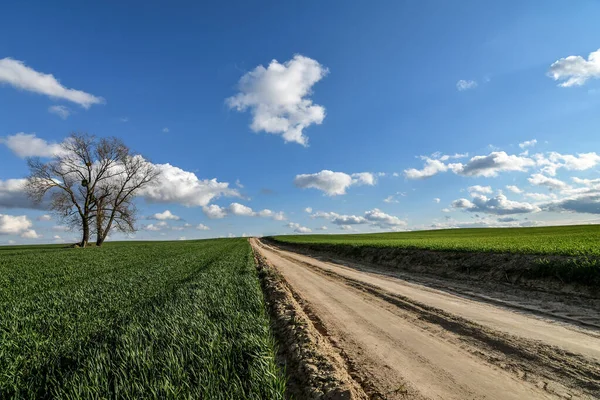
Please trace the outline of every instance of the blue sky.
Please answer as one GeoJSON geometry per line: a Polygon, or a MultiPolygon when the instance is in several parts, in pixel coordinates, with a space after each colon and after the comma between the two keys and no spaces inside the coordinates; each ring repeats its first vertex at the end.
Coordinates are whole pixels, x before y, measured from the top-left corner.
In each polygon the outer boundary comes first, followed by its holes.
{"type": "Polygon", "coordinates": [[[46,155],[72,131],[84,131],[100,136],[117,136],[163,170],[164,186],[138,197],[141,218],[135,239],[173,239],[303,232],[341,233],[470,226],[517,226],[600,222],[600,197],[598,141],[600,83],[600,31],[600,3],[593,1],[527,1],[477,2],[416,1],[363,3],[332,2],[228,2],[211,6],[192,3],[139,2],[122,5],[52,2],[3,5],[0,19],[0,101],[0,244],[68,241],[77,234],[63,231],[59,220],[43,210],[32,209],[18,186],[27,173],[24,155],[46,155]],[[164,218],[166,209],[178,219],[151,219],[155,213],[164,218]]]}

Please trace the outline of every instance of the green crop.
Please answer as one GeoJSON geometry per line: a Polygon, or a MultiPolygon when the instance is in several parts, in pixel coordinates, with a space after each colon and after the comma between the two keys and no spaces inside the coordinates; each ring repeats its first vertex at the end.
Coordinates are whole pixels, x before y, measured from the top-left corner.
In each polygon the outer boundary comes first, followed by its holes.
{"type": "Polygon", "coordinates": [[[374,247],[395,247],[450,251],[504,252],[511,253],[576,256],[600,256],[600,225],[582,225],[580,226],[567,226],[524,228],[492,228],[458,229],[368,234],[334,235],[299,235],[277,236],[273,238],[280,242],[320,245],[367,246],[374,247]]]}
{"type": "Polygon", "coordinates": [[[68,249],[51,246],[0,248],[0,398],[79,398],[244,399],[282,399],[286,384],[275,362],[275,349],[250,247],[245,239],[205,240],[207,241],[111,243],[102,248],[68,249]]]}

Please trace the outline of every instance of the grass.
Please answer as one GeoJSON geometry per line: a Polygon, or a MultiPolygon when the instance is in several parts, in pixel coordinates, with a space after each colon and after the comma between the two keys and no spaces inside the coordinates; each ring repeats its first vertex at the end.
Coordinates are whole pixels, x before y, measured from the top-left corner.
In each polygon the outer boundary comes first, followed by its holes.
{"type": "Polygon", "coordinates": [[[108,243],[103,248],[69,249],[53,246],[0,248],[0,398],[91,398],[232,399],[283,399],[285,382],[274,361],[275,350],[250,247],[244,238],[201,241],[169,242],[108,243]]]}
{"type": "Polygon", "coordinates": [[[299,235],[277,236],[273,238],[280,242],[317,245],[332,245],[411,248],[446,251],[491,252],[550,255],[581,256],[596,257],[600,256],[600,225],[581,225],[574,226],[539,227],[531,228],[493,228],[457,229],[368,234],[334,235],[299,235]]]}

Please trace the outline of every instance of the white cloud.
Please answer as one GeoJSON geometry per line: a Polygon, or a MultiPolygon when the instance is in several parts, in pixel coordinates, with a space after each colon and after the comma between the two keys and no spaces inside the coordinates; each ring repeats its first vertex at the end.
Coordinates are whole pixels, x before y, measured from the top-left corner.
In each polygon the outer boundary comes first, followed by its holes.
{"type": "Polygon", "coordinates": [[[118,121],[125,123],[129,122],[129,118],[127,117],[122,117],[118,119],[120,120],[118,121]]]}
{"type": "Polygon", "coordinates": [[[250,127],[255,132],[263,131],[274,134],[281,134],[285,142],[294,142],[307,146],[308,138],[304,135],[303,130],[313,124],[321,124],[325,117],[325,108],[319,105],[315,105],[308,97],[312,92],[312,86],[328,74],[328,69],[324,67],[315,60],[296,54],[293,59],[281,64],[274,59],[266,69],[261,65],[244,75],[238,83],[239,93],[225,100],[228,106],[239,111],[250,109],[253,118],[250,127]]]}
{"type": "Polygon", "coordinates": [[[207,231],[205,230],[209,230],[211,229],[207,226],[203,224],[198,224],[196,227],[197,230],[202,230],[207,231]]]}
{"type": "MultiPolygon", "coordinates": [[[[442,172],[451,171],[458,175],[492,177],[497,176],[499,172],[506,171],[526,171],[528,167],[534,166],[536,163],[532,160],[525,157],[513,155],[509,155],[503,151],[495,151],[486,156],[473,156],[466,164],[458,163],[450,163],[446,164],[441,160],[447,160],[454,157],[450,156],[442,156],[438,153],[433,154],[432,157],[422,156],[421,158],[425,160],[425,166],[421,169],[410,168],[404,171],[406,178],[411,179],[422,179],[431,177],[442,172]]],[[[467,155],[457,154],[454,158],[463,157],[467,155]]]]}
{"type": "Polygon", "coordinates": [[[180,220],[180,217],[176,215],[172,214],[170,210],[165,210],[165,211],[161,213],[157,213],[152,216],[152,219],[161,220],[180,220]]]}
{"type": "Polygon", "coordinates": [[[60,105],[56,105],[54,106],[50,106],[48,109],[49,112],[57,115],[64,120],[68,118],[70,116],[71,112],[71,111],[68,107],[60,105]]]}
{"type": "Polygon", "coordinates": [[[313,209],[310,207],[306,207],[304,210],[305,212],[310,214],[311,212],[312,214],[313,209]]]}
{"type": "Polygon", "coordinates": [[[551,189],[565,189],[569,187],[566,183],[558,179],[548,177],[538,173],[532,175],[528,180],[532,185],[541,186],[545,186],[551,189]]]}
{"type": "Polygon", "coordinates": [[[36,219],[39,221],[49,221],[53,218],[50,215],[46,214],[39,216],[36,219]]]}
{"type": "Polygon", "coordinates": [[[244,186],[240,181],[239,179],[236,179],[235,184],[238,188],[244,188],[244,186]]]}
{"type": "Polygon", "coordinates": [[[54,231],[58,231],[65,232],[70,230],[71,229],[67,226],[63,225],[55,225],[57,226],[53,226],[52,229],[54,231]]]}
{"type": "Polygon", "coordinates": [[[335,215],[331,220],[331,222],[337,225],[346,225],[363,224],[367,222],[366,218],[362,217],[363,216],[347,215],[335,215]]]}
{"type": "Polygon", "coordinates": [[[168,133],[170,132],[169,128],[166,127],[162,129],[163,134],[164,133],[168,133]]]}
{"type": "Polygon", "coordinates": [[[600,77],[600,49],[590,53],[587,60],[580,56],[569,56],[555,61],[550,67],[548,75],[556,81],[563,81],[558,85],[562,87],[582,86],[587,80],[600,77]]]}
{"type": "Polygon", "coordinates": [[[478,85],[476,81],[472,80],[460,80],[456,83],[456,87],[458,91],[463,91],[476,88],[478,85]]]}
{"type": "Polygon", "coordinates": [[[525,171],[530,167],[535,165],[534,161],[528,158],[514,155],[509,155],[503,151],[495,151],[486,156],[476,156],[470,159],[467,164],[458,166],[453,169],[457,174],[468,176],[474,176],[493,177],[497,176],[499,172],[512,171],[525,171]]]}
{"type": "Polygon", "coordinates": [[[406,222],[394,216],[387,214],[376,208],[365,212],[364,216],[350,215],[343,215],[333,212],[324,212],[320,211],[311,215],[312,218],[321,218],[329,220],[332,223],[344,227],[348,227],[352,225],[368,224],[382,228],[390,228],[395,229],[406,225],[406,222]]]}
{"type": "Polygon", "coordinates": [[[0,208],[19,208],[42,209],[46,206],[44,202],[37,204],[31,201],[31,199],[26,195],[25,189],[26,179],[9,179],[7,180],[0,180],[0,208]]]}
{"type": "Polygon", "coordinates": [[[375,178],[372,174],[367,172],[351,174],[351,175],[341,172],[335,172],[328,170],[323,170],[313,174],[301,174],[296,176],[294,180],[295,186],[301,188],[314,188],[322,191],[329,196],[344,195],[348,187],[355,185],[375,185],[375,178]]]}
{"type": "Polygon", "coordinates": [[[536,139],[532,139],[534,140],[525,141],[521,143],[519,143],[519,147],[523,149],[530,147],[534,147],[537,143],[537,141],[536,139]]]}
{"type": "Polygon", "coordinates": [[[301,224],[291,222],[287,224],[288,227],[293,229],[295,233],[309,233],[313,231],[310,228],[299,225],[301,224]]]}
{"type": "Polygon", "coordinates": [[[540,153],[533,156],[538,166],[542,167],[541,172],[554,176],[559,168],[563,168],[567,170],[586,170],[594,167],[600,163],[600,156],[594,152],[586,153],[580,153],[576,155],[562,154],[555,152],[551,152],[546,155],[540,153]]]}
{"type": "Polygon", "coordinates": [[[56,155],[61,155],[66,153],[59,143],[50,143],[43,139],[38,138],[35,134],[29,134],[21,132],[16,134],[0,138],[0,143],[5,145],[14,153],[21,158],[32,157],[52,157],[56,155]]]}
{"type": "Polygon", "coordinates": [[[473,195],[475,193],[489,194],[493,193],[491,186],[487,186],[476,185],[472,186],[471,186],[467,189],[469,193],[473,195]]]}
{"type": "Polygon", "coordinates": [[[435,198],[433,199],[435,203],[440,203],[441,199],[439,198],[435,198]]]}
{"type": "Polygon", "coordinates": [[[104,99],[79,90],[71,89],[64,87],[53,75],[41,73],[25,65],[22,61],[14,60],[10,58],[0,59],[0,83],[5,83],[19,89],[33,92],[73,102],[87,109],[92,105],[105,103],[104,99]]]}
{"type": "Polygon", "coordinates": [[[278,221],[282,221],[286,219],[285,214],[282,212],[274,212],[271,210],[267,209],[264,209],[254,214],[260,217],[271,218],[274,220],[278,221]]]}
{"type": "Polygon", "coordinates": [[[254,216],[255,214],[252,209],[252,208],[246,206],[239,203],[231,203],[229,207],[229,211],[232,215],[245,216],[254,216]]]}
{"type": "Polygon", "coordinates": [[[145,226],[144,229],[148,231],[158,231],[162,229],[162,227],[157,224],[149,224],[145,226]]]}
{"type": "Polygon", "coordinates": [[[322,226],[317,228],[315,229],[317,230],[328,230],[327,226],[322,226]]]}
{"type": "Polygon", "coordinates": [[[42,237],[38,234],[37,234],[35,230],[31,229],[28,230],[20,234],[22,235],[19,235],[23,238],[32,239],[36,239],[42,237]]]}
{"type": "Polygon", "coordinates": [[[270,218],[277,221],[285,220],[285,214],[282,212],[275,212],[268,209],[264,209],[259,211],[255,211],[251,208],[242,204],[234,202],[230,204],[227,208],[216,205],[210,205],[203,208],[204,213],[210,218],[215,219],[223,218],[228,215],[270,218]]]}
{"type": "Polygon", "coordinates": [[[19,216],[15,216],[4,214],[0,214],[0,234],[20,234],[30,229],[32,224],[28,217],[24,215],[19,216]]]}
{"type": "Polygon", "coordinates": [[[507,185],[506,188],[507,189],[512,192],[518,194],[523,193],[523,190],[522,190],[518,187],[514,185],[507,185]]]}
{"type": "Polygon", "coordinates": [[[423,169],[417,169],[413,168],[404,170],[405,177],[409,179],[423,179],[431,177],[441,172],[447,171],[449,167],[441,161],[436,159],[426,158],[425,163],[423,169]]]}
{"type": "Polygon", "coordinates": [[[463,198],[456,200],[451,204],[453,208],[462,209],[472,212],[478,212],[499,215],[504,215],[536,212],[540,211],[540,207],[524,202],[519,202],[508,200],[506,196],[499,194],[491,199],[483,195],[475,195],[472,201],[463,198]]]}
{"type": "Polygon", "coordinates": [[[352,179],[352,185],[374,185],[376,181],[375,178],[374,174],[367,172],[364,172],[360,173],[355,173],[351,175],[352,179]]]}
{"type": "Polygon", "coordinates": [[[155,164],[155,167],[160,171],[160,175],[156,184],[146,186],[140,191],[139,196],[144,197],[148,202],[155,203],[177,203],[189,207],[201,206],[203,207],[209,204],[213,200],[222,196],[236,197],[240,197],[239,192],[235,189],[229,188],[229,183],[223,182],[219,182],[215,179],[206,179],[202,180],[197,177],[195,173],[186,171],[168,164],[155,164]]]}
{"type": "Polygon", "coordinates": [[[592,193],[563,199],[546,205],[545,208],[550,211],[560,211],[576,213],[595,214],[600,214],[600,193],[592,193]]]}
{"type": "Polygon", "coordinates": [[[225,217],[226,215],[226,209],[214,204],[210,205],[208,205],[203,207],[203,211],[207,217],[211,218],[212,219],[220,219],[225,217]]]}
{"type": "Polygon", "coordinates": [[[403,226],[407,226],[407,223],[397,217],[387,214],[376,208],[375,209],[365,212],[365,216],[364,218],[368,221],[372,222],[373,225],[378,226],[382,228],[391,228],[403,226]]]}

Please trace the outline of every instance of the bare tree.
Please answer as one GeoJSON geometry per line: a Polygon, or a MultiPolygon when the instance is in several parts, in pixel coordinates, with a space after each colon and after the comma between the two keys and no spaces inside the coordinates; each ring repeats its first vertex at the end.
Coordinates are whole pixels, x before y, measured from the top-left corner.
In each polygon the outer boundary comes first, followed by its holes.
{"type": "Polygon", "coordinates": [[[101,246],[113,226],[122,232],[135,232],[136,208],[132,198],[138,190],[154,182],[159,175],[159,171],[151,164],[138,155],[133,155],[128,151],[127,155],[121,159],[117,173],[110,179],[103,180],[100,184],[95,204],[96,245],[101,246]]]}
{"type": "Polygon", "coordinates": [[[81,247],[85,247],[89,241],[92,228],[96,228],[97,244],[101,246],[113,225],[126,232],[134,231],[135,215],[135,207],[132,201],[136,191],[151,183],[157,178],[158,174],[153,165],[131,151],[119,138],[98,138],[85,134],[72,134],[62,143],[60,152],[50,161],[45,163],[38,158],[31,158],[27,160],[30,171],[26,186],[27,193],[36,202],[41,202],[47,195],[50,199],[49,208],[71,227],[79,228],[82,232],[81,247]]]}

